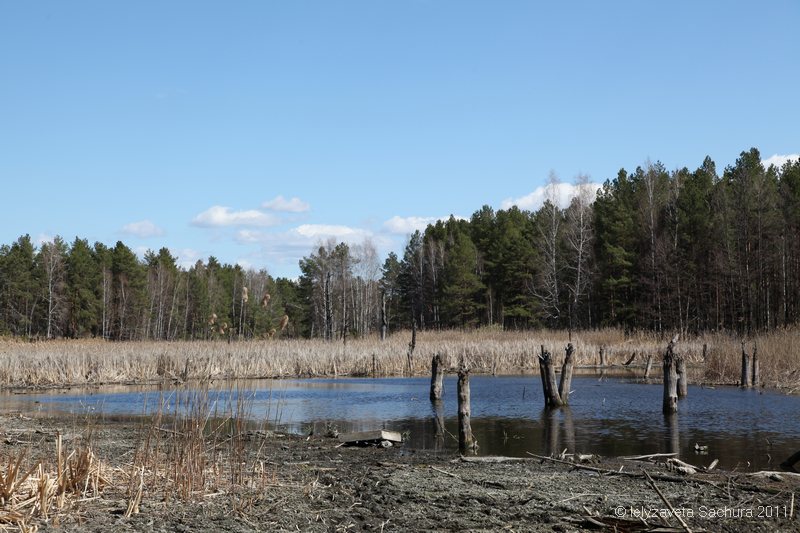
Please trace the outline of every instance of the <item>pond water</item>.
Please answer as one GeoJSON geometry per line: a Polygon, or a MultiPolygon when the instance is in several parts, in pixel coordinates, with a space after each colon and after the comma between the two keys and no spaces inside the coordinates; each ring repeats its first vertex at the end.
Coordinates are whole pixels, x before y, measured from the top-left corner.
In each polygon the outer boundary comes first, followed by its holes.
{"type": "MultiPolygon", "coordinates": [[[[563,451],[614,456],[678,451],[683,459],[699,467],[719,458],[721,467],[741,470],[778,469],[778,464],[800,448],[800,398],[764,391],[722,387],[714,389],[690,386],[688,398],[680,400],[678,415],[666,418],[661,412],[662,386],[620,378],[575,376],[569,407],[551,411],[544,410],[539,376],[475,376],[471,377],[472,428],[479,445],[478,454],[526,456],[526,452],[546,455],[563,451]],[[695,445],[707,447],[707,451],[698,451],[695,445]]],[[[295,433],[323,433],[332,425],[342,432],[359,431],[384,428],[404,432],[408,449],[429,449],[450,452],[457,449],[456,377],[446,377],[444,401],[436,406],[428,400],[429,378],[357,378],[242,381],[213,385],[206,398],[219,414],[235,410],[237,399],[243,399],[247,416],[272,428],[295,433]]],[[[186,393],[186,389],[115,387],[89,391],[18,395],[0,394],[0,406],[75,413],[98,412],[108,415],[139,415],[165,405],[168,412],[186,393]]]]}

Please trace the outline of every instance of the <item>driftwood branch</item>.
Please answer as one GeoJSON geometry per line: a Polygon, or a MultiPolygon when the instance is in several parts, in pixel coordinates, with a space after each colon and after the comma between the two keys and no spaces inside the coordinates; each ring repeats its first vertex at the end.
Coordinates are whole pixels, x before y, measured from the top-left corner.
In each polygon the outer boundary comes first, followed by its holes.
{"type": "Polygon", "coordinates": [[[652,478],[646,471],[642,470],[643,473],[646,477],[652,487],[657,493],[661,499],[670,510],[673,516],[675,516],[683,528],[687,533],[692,533],[691,529],[688,526],[679,514],[678,515],[671,503],[669,501],[655,484],[652,478]]]}

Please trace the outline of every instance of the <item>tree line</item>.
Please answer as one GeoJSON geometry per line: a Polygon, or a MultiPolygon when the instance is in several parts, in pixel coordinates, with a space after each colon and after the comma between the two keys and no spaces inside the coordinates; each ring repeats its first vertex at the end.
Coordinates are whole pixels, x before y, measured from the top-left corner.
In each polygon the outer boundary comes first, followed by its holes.
{"type": "Polygon", "coordinates": [[[628,330],[683,331],[729,330],[744,333],[791,325],[800,319],[800,160],[764,169],[758,149],[752,148],[719,174],[708,156],[698,168],[668,171],[661,163],[648,162],[629,173],[623,168],[594,194],[585,175],[575,178],[575,195],[567,207],[557,205],[557,179],[551,178],[548,197],[536,211],[482,207],[468,220],[451,217],[410,235],[401,257],[391,252],[382,262],[370,241],[357,245],[327,241],[301,260],[298,279],[274,278],[267,273],[220,263],[213,257],[182,269],[168,249],[147,252],[141,260],[122,241],[111,247],[77,238],[69,245],[59,237],[36,248],[28,235],[0,248],[0,334],[28,337],[98,337],[117,340],[150,339],[234,339],[297,336],[344,340],[413,327],[428,329],[492,326],[505,329],[622,327],[628,330]]]}

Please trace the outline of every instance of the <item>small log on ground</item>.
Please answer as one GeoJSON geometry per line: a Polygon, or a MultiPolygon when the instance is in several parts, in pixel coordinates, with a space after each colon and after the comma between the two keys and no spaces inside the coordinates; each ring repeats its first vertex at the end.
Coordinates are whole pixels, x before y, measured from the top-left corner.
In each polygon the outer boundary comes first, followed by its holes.
{"type": "Polygon", "coordinates": [[[540,368],[540,372],[543,380],[542,384],[545,397],[545,406],[551,408],[563,406],[563,402],[556,384],[555,370],[551,354],[545,350],[543,344],[541,347],[541,355],[539,356],[540,368]]]}
{"type": "Polygon", "coordinates": [[[682,357],[676,357],[677,389],[678,398],[685,398],[688,394],[688,377],[685,359],[682,357]]]}
{"type": "Polygon", "coordinates": [[[435,402],[441,400],[443,395],[443,385],[444,371],[442,358],[440,353],[436,353],[432,358],[431,369],[430,400],[435,402]]]}
{"type": "Polygon", "coordinates": [[[458,400],[459,449],[462,454],[466,453],[475,449],[477,445],[473,437],[470,420],[470,398],[469,369],[462,367],[458,372],[457,392],[458,400]]]}
{"type": "Polygon", "coordinates": [[[674,346],[677,339],[677,335],[669,342],[663,361],[663,381],[664,385],[663,398],[663,407],[662,409],[664,414],[671,414],[677,412],[677,376],[674,352],[674,346]]]}
{"type": "Polygon", "coordinates": [[[746,351],[745,343],[744,341],[741,342],[742,354],[741,371],[741,375],[740,388],[751,388],[752,384],[751,363],[750,355],[746,351]]]}

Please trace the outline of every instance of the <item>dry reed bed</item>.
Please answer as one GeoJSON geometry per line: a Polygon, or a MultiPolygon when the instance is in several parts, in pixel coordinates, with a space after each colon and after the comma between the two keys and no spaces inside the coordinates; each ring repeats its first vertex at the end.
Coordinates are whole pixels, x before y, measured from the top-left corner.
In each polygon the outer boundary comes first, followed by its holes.
{"type": "Polygon", "coordinates": [[[61,520],[75,521],[85,503],[100,499],[128,502],[123,517],[139,514],[142,501],[183,502],[224,495],[230,496],[235,510],[238,499],[248,491],[262,493],[272,487],[288,488],[286,484],[278,480],[277,466],[265,459],[266,431],[252,429],[264,425],[252,423],[252,396],[246,391],[229,387],[227,400],[211,399],[207,385],[194,389],[182,387],[170,392],[151,416],[141,418],[141,427],[132,430],[135,441],[133,455],[120,462],[121,453],[110,462],[99,459],[91,447],[92,421],[87,418],[85,428],[78,425],[72,429],[87,436],[86,442],[67,454],[60,433],[56,433],[54,445],[47,437],[39,437],[38,442],[31,441],[16,453],[0,454],[0,531],[35,532],[44,521],[57,526],[61,520]]]}
{"type": "MultiPolygon", "coordinates": [[[[303,377],[343,375],[373,375],[373,362],[376,375],[427,374],[432,354],[443,353],[453,366],[463,357],[476,373],[514,373],[535,371],[540,345],[562,358],[569,337],[566,331],[507,332],[491,329],[470,331],[419,331],[409,373],[407,354],[411,337],[409,332],[396,333],[383,342],[373,338],[350,340],[346,343],[315,340],[272,340],[235,342],[209,341],[175,342],[106,342],[98,340],[65,340],[42,342],[0,341],[0,386],[46,386],[220,378],[303,377]]],[[[620,365],[636,352],[635,364],[641,364],[652,353],[656,369],[668,339],[649,333],[626,335],[616,328],[572,333],[578,365],[597,365],[601,346],[605,349],[607,363],[620,365]]],[[[680,340],[677,351],[693,365],[704,365],[704,381],[733,384],[738,380],[741,355],[740,339],[726,334],[708,334],[680,340]],[[708,346],[708,358],[703,360],[703,344],[708,346]]],[[[766,385],[794,389],[800,384],[800,330],[795,328],[766,333],[748,341],[748,351],[752,351],[752,342],[757,343],[763,381],[766,385]]]]}

